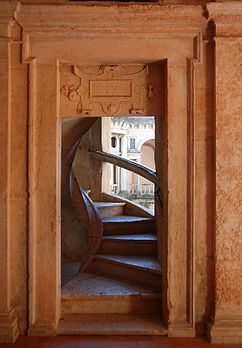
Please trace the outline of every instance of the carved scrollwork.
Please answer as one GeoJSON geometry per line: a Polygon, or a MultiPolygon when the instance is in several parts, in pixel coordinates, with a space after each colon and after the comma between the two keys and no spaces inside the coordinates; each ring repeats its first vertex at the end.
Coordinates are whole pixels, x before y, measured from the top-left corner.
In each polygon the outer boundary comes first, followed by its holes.
{"type": "Polygon", "coordinates": [[[150,78],[148,65],[98,65],[94,66],[73,66],[72,71],[72,76],[71,81],[77,80],[77,84],[65,84],[61,89],[61,93],[71,101],[77,103],[76,109],[79,115],[106,115],[110,116],[115,115],[143,115],[150,112],[152,109],[153,98],[161,93],[161,88],[154,74],[150,78]]]}
{"type": "Polygon", "coordinates": [[[77,106],[77,112],[80,114],[85,115],[89,115],[91,114],[91,110],[89,109],[83,109],[82,103],[80,101],[79,104],[77,106]]]}
{"type": "Polygon", "coordinates": [[[152,97],[156,95],[161,94],[161,88],[159,87],[154,86],[150,84],[147,87],[147,97],[148,99],[152,99],[152,97]]]}
{"type": "Polygon", "coordinates": [[[102,109],[103,110],[105,114],[109,115],[113,115],[117,114],[120,108],[120,104],[115,104],[117,105],[111,104],[107,105],[101,105],[102,109]]]}
{"type": "Polygon", "coordinates": [[[145,111],[144,109],[136,109],[132,107],[129,111],[130,114],[135,116],[136,115],[142,115],[146,112],[145,111]]]}
{"type": "Polygon", "coordinates": [[[76,86],[72,85],[64,85],[61,89],[61,93],[65,95],[70,101],[75,100],[81,97],[81,85],[76,86]]]}
{"type": "Polygon", "coordinates": [[[103,75],[107,77],[109,79],[113,79],[121,76],[124,75],[124,70],[123,66],[119,65],[101,65],[99,68],[98,73],[99,75],[103,75]]]}
{"type": "MultiPolygon", "coordinates": [[[[78,114],[82,114],[84,112],[82,111],[81,92],[81,84],[77,86],[73,85],[65,85],[61,88],[60,92],[71,101],[73,101],[77,102],[77,108],[76,110],[78,114]]],[[[90,114],[90,111],[89,113],[85,112],[84,113],[85,114],[90,114]]]]}

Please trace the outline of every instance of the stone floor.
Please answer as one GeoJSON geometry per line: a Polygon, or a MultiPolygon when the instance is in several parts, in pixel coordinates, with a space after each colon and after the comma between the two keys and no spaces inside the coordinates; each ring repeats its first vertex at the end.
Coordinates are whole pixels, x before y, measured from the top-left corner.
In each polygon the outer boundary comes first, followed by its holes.
{"type": "Polygon", "coordinates": [[[120,280],[116,280],[106,276],[102,275],[98,275],[91,273],[85,272],[87,273],[79,273],[71,280],[64,285],[62,289],[62,298],[66,296],[91,296],[98,296],[102,295],[105,296],[144,295],[153,295],[155,291],[151,291],[141,286],[133,285],[127,282],[123,282],[120,280]]]}
{"type": "Polygon", "coordinates": [[[0,344],[0,348],[72,348],[211,348],[242,348],[242,345],[215,345],[209,344],[204,338],[184,339],[151,336],[121,336],[117,337],[107,336],[61,336],[49,338],[35,337],[22,337],[24,336],[18,338],[17,342],[14,344],[0,344]]]}

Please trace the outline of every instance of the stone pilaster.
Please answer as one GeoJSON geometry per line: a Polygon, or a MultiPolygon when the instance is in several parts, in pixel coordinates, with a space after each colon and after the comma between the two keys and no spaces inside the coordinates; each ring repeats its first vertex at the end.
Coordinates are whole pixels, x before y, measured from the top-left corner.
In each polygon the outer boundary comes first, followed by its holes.
{"type": "Polygon", "coordinates": [[[242,174],[242,164],[241,155],[242,145],[241,141],[242,137],[241,119],[242,111],[241,93],[242,75],[241,65],[242,61],[242,3],[230,3],[210,4],[208,8],[210,16],[214,21],[215,25],[215,98],[216,102],[215,113],[215,126],[216,146],[215,150],[216,162],[216,207],[215,234],[214,238],[215,254],[215,275],[214,312],[208,327],[208,335],[212,343],[242,343],[242,245],[241,222],[242,210],[241,206],[242,196],[241,188],[242,174]]]}
{"type": "Polygon", "coordinates": [[[10,54],[11,32],[11,26],[17,7],[17,2],[13,1],[5,1],[1,3],[0,24],[0,94],[1,116],[0,141],[0,214],[0,264],[0,324],[0,342],[14,342],[18,335],[17,319],[13,308],[11,308],[11,252],[10,245],[11,241],[10,220],[10,149],[11,105],[11,69],[10,54]]]}

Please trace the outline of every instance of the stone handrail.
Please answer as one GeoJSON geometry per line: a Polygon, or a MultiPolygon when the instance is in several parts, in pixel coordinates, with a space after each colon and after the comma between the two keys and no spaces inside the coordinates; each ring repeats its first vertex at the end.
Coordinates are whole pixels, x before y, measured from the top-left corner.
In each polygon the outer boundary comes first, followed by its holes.
{"type": "Polygon", "coordinates": [[[162,193],[160,185],[159,180],[155,171],[143,165],[129,160],[122,157],[118,156],[98,150],[87,149],[82,147],[78,147],[81,149],[89,152],[92,157],[98,160],[110,163],[116,165],[125,169],[133,172],[145,178],[155,184],[156,188],[155,189],[155,196],[159,205],[160,211],[161,209],[161,214],[163,214],[163,204],[162,193]]]}
{"type": "Polygon", "coordinates": [[[158,185],[158,178],[155,171],[141,164],[133,162],[133,161],[108,153],[99,150],[83,149],[89,152],[95,159],[107,162],[116,165],[125,169],[133,172],[143,177],[157,185],[158,185]]]}

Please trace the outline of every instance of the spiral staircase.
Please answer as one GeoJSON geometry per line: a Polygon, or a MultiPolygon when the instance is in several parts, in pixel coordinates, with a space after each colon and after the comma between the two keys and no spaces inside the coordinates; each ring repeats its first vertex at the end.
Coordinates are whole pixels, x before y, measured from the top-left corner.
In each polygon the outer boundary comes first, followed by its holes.
{"type": "MultiPolygon", "coordinates": [[[[80,188],[71,167],[75,155],[75,151],[69,142],[63,162],[65,166],[64,175],[62,183],[63,187],[67,184],[68,188],[63,190],[70,193],[69,199],[74,208],[75,212],[88,226],[88,243],[87,250],[81,261],[77,265],[75,275],[63,282],[61,301],[62,314],[58,329],[59,334],[64,334],[131,335],[163,335],[167,333],[161,318],[162,310],[161,306],[162,302],[161,290],[162,286],[162,273],[157,254],[157,243],[156,218],[152,214],[127,200],[104,193],[100,194],[101,200],[97,202],[93,202],[86,192],[80,188]]],[[[140,168],[126,160],[122,161],[114,156],[98,151],[91,151],[90,155],[102,160],[112,163],[118,161],[120,166],[133,170],[156,181],[155,173],[150,173],[144,168],[140,168]]],[[[81,137],[76,131],[76,140],[72,133],[72,143],[77,147],[81,137]]],[[[92,123],[86,122],[86,128],[90,127],[92,123]]],[[[85,128],[82,123],[81,129],[85,128]]]]}

